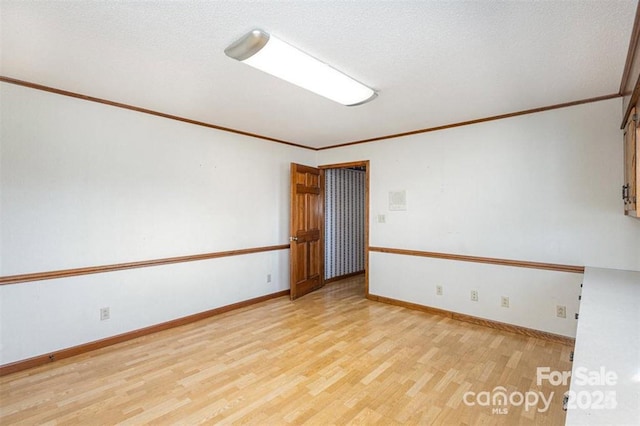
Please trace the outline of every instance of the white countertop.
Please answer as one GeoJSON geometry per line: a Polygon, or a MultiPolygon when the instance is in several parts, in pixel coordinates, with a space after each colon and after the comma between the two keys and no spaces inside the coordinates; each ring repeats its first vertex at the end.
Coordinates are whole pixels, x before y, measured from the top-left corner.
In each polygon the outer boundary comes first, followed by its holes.
{"type": "Polygon", "coordinates": [[[593,268],[586,267],[584,277],[570,387],[570,403],[566,419],[566,425],[640,425],[640,272],[593,268]]]}

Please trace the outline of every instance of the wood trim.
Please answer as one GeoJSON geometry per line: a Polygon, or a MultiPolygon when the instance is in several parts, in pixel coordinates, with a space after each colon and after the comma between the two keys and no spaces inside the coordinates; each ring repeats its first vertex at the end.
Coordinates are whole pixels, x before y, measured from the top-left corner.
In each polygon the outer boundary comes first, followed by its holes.
{"type": "Polygon", "coordinates": [[[365,243],[365,296],[368,297],[369,293],[369,273],[370,269],[369,264],[369,252],[370,230],[370,160],[364,161],[365,165],[365,174],[366,172],[365,181],[365,243]]]}
{"type": "Polygon", "coordinates": [[[191,315],[125,333],[65,349],[0,366],[0,377],[13,373],[49,363],[55,361],[71,357],[154,333],[199,321],[210,317],[256,304],[268,300],[284,296],[288,296],[289,289],[239,302],[191,315]]]}
{"type": "Polygon", "coordinates": [[[324,169],[322,170],[331,169],[340,169],[356,167],[365,167],[365,169],[368,165],[368,160],[366,161],[358,161],[341,163],[337,164],[325,165],[318,166],[319,169],[324,169]]]}
{"type": "Polygon", "coordinates": [[[501,322],[491,320],[431,307],[376,295],[369,294],[367,298],[374,301],[398,306],[431,314],[444,316],[452,319],[465,322],[513,333],[541,339],[570,346],[575,346],[575,338],[555,334],[501,322]]]}
{"type": "Polygon", "coordinates": [[[607,95],[553,105],[525,110],[498,115],[477,119],[438,126],[429,128],[421,129],[400,133],[360,140],[339,144],[318,148],[318,151],[377,141],[414,135],[470,125],[530,114],[542,112],[557,109],[575,106],[583,104],[597,102],[621,97],[620,93],[616,93],[607,95]]]}
{"type": "Polygon", "coordinates": [[[619,94],[623,96],[626,95],[625,91],[628,84],[628,79],[633,77],[630,74],[639,52],[637,50],[638,43],[640,36],[640,2],[637,6],[632,32],[630,39],[626,60],[624,70],[621,79],[619,94]]]}
{"type": "Polygon", "coordinates": [[[255,138],[301,148],[312,150],[317,150],[314,148],[275,138],[226,127],[165,113],[118,102],[108,100],[91,96],[55,88],[25,81],[5,76],[0,76],[0,82],[12,84],[74,98],[138,112],[177,121],[218,130],[255,138]]]}
{"type": "MultiPolygon", "coordinates": [[[[279,139],[203,122],[139,107],[55,88],[0,75],[0,82],[3,82],[52,93],[130,110],[186,123],[256,138],[268,141],[311,150],[318,151],[353,145],[413,135],[458,127],[541,112],[621,97],[619,93],[542,107],[509,113],[439,126],[354,141],[316,148],[279,139]]],[[[352,167],[361,162],[346,163],[335,168],[352,167]]],[[[321,166],[327,168],[333,168],[333,166],[321,166]]]]}
{"type": "Polygon", "coordinates": [[[244,249],[201,254],[157,259],[125,263],[78,268],[17,275],[5,276],[0,277],[0,285],[5,285],[46,280],[101,273],[130,269],[140,268],[163,265],[196,261],[264,252],[282,250],[290,248],[289,244],[268,246],[244,249]]]}
{"type": "MultiPolygon", "coordinates": [[[[318,151],[389,139],[442,130],[458,127],[530,114],[595,102],[621,97],[620,93],[612,94],[559,104],[514,112],[444,125],[366,139],[337,144],[316,148],[279,139],[195,120],[122,103],[55,88],[0,75],[0,82],[3,82],[52,93],[138,112],[200,126],[264,140],[310,150],[318,151]]],[[[353,162],[335,168],[350,167],[360,164],[359,162],[353,162]]],[[[334,168],[331,166],[322,166],[326,168],[334,168]]]]}
{"type": "Polygon", "coordinates": [[[325,237],[326,227],[326,189],[325,170],[318,168],[319,172],[320,194],[320,207],[321,211],[320,216],[319,240],[320,262],[320,287],[324,287],[327,283],[325,279],[326,274],[325,253],[326,253],[325,248],[326,241],[325,237]]]}
{"type": "Polygon", "coordinates": [[[624,113],[620,129],[624,129],[628,120],[632,110],[636,107],[640,98],[640,74],[639,74],[635,85],[628,104],[626,109],[624,113]]]}
{"type": "Polygon", "coordinates": [[[349,278],[360,275],[365,274],[365,270],[362,270],[358,271],[342,275],[334,277],[324,280],[325,285],[326,284],[337,281],[349,278]]]}
{"type": "Polygon", "coordinates": [[[493,264],[497,265],[538,269],[575,273],[584,273],[584,266],[579,266],[534,262],[526,261],[503,259],[482,257],[444,253],[400,249],[381,247],[369,247],[369,251],[375,252],[404,255],[443,259],[469,262],[493,264]]]}

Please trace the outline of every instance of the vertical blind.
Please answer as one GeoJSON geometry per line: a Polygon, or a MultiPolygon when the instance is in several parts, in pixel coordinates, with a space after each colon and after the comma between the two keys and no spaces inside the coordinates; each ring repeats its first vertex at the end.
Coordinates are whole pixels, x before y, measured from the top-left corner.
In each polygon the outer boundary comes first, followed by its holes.
{"type": "Polygon", "coordinates": [[[364,270],[365,264],[364,254],[365,250],[365,172],[351,169],[326,169],[325,174],[325,280],[364,270]]]}

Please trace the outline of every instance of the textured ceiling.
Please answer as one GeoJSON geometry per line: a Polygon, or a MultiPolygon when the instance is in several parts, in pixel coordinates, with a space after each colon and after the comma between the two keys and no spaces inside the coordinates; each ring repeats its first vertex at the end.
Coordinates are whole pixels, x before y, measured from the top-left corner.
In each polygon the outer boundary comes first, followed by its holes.
{"type": "Polygon", "coordinates": [[[1,0],[0,4],[1,24],[1,75],[314,147],[320,147],[617,93],[620,85],[635,14],[637,0],[589,1],[267,1],[257,2],[233,1],[41,2],[1,0]],[[226,57],[223,50],[246,31],[261,27],[381,92],[377,100],[357,107],[344,107],[226,57]]]}

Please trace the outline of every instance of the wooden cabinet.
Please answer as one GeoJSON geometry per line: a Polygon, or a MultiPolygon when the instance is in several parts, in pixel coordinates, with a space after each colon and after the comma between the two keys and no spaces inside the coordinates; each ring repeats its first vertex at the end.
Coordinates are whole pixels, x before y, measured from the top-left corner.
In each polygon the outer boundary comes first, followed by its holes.
{"type": "Polygon", "coordinates": [[[640,169],[637,164],[637,160],[640,149],[640,145],[637,140],[638,126],[638,117],[636,112],[636,108],[633,108],[630,114],[624,130],[624,183],[622,189],[622,197],[624,202],[625,214],[636,217],[640,217],[638,198],[638,189],[640,186],[640,169]]]}

